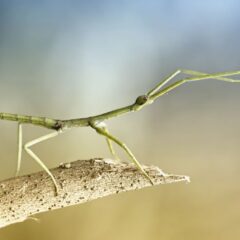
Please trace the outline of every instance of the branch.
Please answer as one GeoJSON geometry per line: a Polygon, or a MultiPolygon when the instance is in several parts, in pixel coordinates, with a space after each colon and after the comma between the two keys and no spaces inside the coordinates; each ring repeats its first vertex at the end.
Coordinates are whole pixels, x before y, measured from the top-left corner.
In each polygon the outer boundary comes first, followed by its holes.
{"type": "MultiPolygon", "coordinates": [[[[152,186],[146,178],[133,164],[120,162],[115,160],[97,158],[99,159],[81,160],[66,164],[62,164],[57,168],[51,170],[57,181],[61,187],[56,197],[52,181],[45,172],[40,172],[10,179],[0,182],[0,228],[7,226],[11,224],[23,221],[30,217],[31,215],[82,203],[102,197],[123,192],[142,188],[152,186]]],[[[183,181],[189,182],[189,177],[185,176],[169,174],[165,174],[158,168],[154,166],[144,166],[145,170],[153,180],[154,185],[172,183],[183,181]]]]}

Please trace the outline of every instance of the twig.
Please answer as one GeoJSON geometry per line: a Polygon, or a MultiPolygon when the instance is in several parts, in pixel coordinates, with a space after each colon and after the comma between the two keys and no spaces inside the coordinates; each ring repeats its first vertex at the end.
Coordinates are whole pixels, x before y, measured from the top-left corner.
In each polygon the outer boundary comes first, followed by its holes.
{"type": "MultiPolygon", "coordinates": [[[[152,186],[148,180],[133,164],[120,162],[115,160],[97,158],[99,159],[81,160],[66,164],[62,164],[57,168],[51,170],[61,187],[56,197],[53,183],[45,171],[23,176],[10,179],[0,182],[0,228],[25,220],[34,214],[48,211],[82,203],[112,194],[117,194],[121,192],[144,188],[145,187],[152,186]]],[[[189,182],[189,177],[185,176],[169,174],[165,174],[158,168],[154,166],[143,167],[153,180],[154,185],[172,183],[183,181],[189,182]]]]}

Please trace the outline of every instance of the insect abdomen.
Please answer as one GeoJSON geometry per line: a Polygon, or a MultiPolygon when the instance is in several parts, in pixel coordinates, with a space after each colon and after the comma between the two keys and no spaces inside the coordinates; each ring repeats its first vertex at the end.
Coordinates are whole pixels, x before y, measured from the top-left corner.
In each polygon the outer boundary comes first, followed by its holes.
{"type": "Polygon", "coordinates": [[[27,123],[31,124],[38,125],[48,128],[54,128],[57,122],[58,121],[53,119],[42,117],[31,116],[25,115],[16,114],[6,113],[0,113],[0,119],[5,120],[16,121],[20,123],[27,123]]]}

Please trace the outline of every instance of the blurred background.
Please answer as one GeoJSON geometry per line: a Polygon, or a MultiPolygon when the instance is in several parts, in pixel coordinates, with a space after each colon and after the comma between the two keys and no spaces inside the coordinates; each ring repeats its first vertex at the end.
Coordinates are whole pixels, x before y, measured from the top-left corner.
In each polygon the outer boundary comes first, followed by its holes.
{"type": "MultiPolygon", "coordinates": [[[[30,1],[0,0],[0,112],[18,113],[64,119],[94,115],[133,103],[137,96],[146,92],[154,86],[164,77],[178,68],[184,68],[207,72],[240,70],[239,26],[240,18],[240,2],[236,0],[215,0],[203,1],[179,0],[165,1],[151,0],[95,1],[57,0],[30,1]]],[[[240,85],[209,80],[183,85],[162,97],[152,105],[135,114],[129,114],[107,122],[111,132],[127,143],[141,163],[157,165],[167,173],[184,174],[191,176],[191,184],[180,183],[155,187],[108,197],[84,204],[38,215],[39,222],[29,220],[0,230],[0,240],[81,239],[179,239],[215,239],[222,240],[240,237],[240,185],[240,146],[240,85]]],[[[104,139],[89,128],[72,129],[64,134],[38,145],[33,148],[47,166],[54,167],[63,162],[96,157],[111,157],[104,139]]],[[[13,177],[16,168],[17,146],[17,126],[16,122],[0,121],[0,180],[13,177]]],[[[50,132],[42,128],[24,125],[24,142],[50,132]]],[[[32,173],[42,169],[24,153],[21,174],[32,173]]],[[[129,159],[117,148],[119,154],[124,161],[129,159]]]]}

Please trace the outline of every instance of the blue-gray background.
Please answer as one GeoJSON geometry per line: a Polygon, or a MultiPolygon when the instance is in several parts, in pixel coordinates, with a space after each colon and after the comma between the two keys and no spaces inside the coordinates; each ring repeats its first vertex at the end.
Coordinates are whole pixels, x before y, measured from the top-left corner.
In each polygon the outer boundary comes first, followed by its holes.
{"type": "MultiPolygon", "coordinates": [[[[137,96],[147,91],[166,75],[178,68],[185,68],[208,72],[240,70],[239,30],[240,22],[240,2],[236,0],[211,0],[197,1],[185,0],[159,1],[155,0],[101,1],[28,1],[0,0],[0,112],[20,113],[64,119],[92,115],[132,103],[137,96]]],[[[240,175],[239,151],[240,133],[240,85],[209,80],[188,84],[165,96],[149,107],[137,113],[127,115],[109,122],[110,130],[126,142],[136,155],[140,162],[157,165],[167,172],[190,175],[193,183],[157,187],[110,197],[85,204],[39,215],[40,223],[31,221],[11,226],[0,231],[1,240],[42,239],[161,239],[226,239],[239,237],[240,209],[239,205],[240,191],[239,183],[240,175]]],[[[56,166],[61,162],[94,157],[109,157],[105,141],[90,129],[76,129],[33,148],[49,168],[56,166]]],[[[16,123],[0,121],[0,157],[1,161],[0,178],[5,179],[13,176],[16,165],[16,123]]],[[[24,126],[24,142],[48,132],[44,129],[28,126],[24,126]]],[[[41,169],[25,154],[21,174],[33,172],[41,169]]],[[[127,160],[126,156],[118,150],[121,157],[127,160]]]]}

